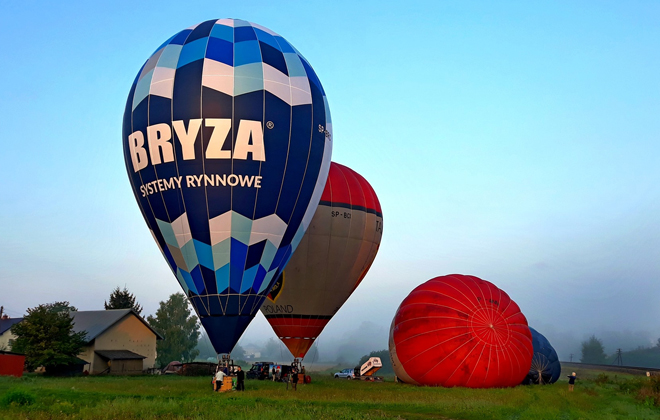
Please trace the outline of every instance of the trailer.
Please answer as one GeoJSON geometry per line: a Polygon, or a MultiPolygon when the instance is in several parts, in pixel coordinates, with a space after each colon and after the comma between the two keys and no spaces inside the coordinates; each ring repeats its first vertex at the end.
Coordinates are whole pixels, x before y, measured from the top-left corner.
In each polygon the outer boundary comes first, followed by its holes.
{"type": "Polygon", "coordinates": [[[365,381],[375,381],[382,382],[384,377],[379,376],[375,376],[375,374],[382,366],[382,360],[378,357],[371,357],[361,366],[356,366],[354,370],[354,379],[357,379],[365,381]]]}

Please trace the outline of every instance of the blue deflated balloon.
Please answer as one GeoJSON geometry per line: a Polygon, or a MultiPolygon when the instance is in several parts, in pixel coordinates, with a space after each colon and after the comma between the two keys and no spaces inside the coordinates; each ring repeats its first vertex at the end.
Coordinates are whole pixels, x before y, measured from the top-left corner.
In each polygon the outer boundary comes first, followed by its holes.
{"type": "Polygon", "coordinates": [[[559,379],[561,371],[561,365],[557,354],[555,350],[546,338],[536,330],[530,327],[530,331],[532,335],[533,355],[532,361],[528,375],[523,381],[523,384],[549,384],[554,383],[559,379]]]}
{"type": "Polygon", "coordinates": [[[141,68],[130,90],[123,119],[123,143],[125,163],[132,188],[144,218],[163,255],[192,304],[218,353],[229,353],[257,311],[300,241],[316,210],[329,170],[332,146],[332,126],[326,96],[318,78],[307,60],[281,36],[262,26],[236,19],[222,19],[203,22],[176,34],[159,47],[141,68]]]}

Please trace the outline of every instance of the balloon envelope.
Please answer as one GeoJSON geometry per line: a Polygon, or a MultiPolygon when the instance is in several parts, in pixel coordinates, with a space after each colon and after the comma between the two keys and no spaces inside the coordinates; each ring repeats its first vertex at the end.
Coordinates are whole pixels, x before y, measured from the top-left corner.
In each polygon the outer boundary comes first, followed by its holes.
{"type": "Polygon", "coordinates": [[[555,350],[546,338],[530,326],[530,331],[532,335],[532,341],[534,354],[532,360],[530,369],[522,384],[549,384],[554,383],[559,379],[561,372],[561,365],[557,354],[555,350]]]}
{"type": "Polygon", "coordinates": [[[532,357],[531,335],[526,319],[515,302],[503,291],[491,283],[472,276],[453,274],[432,279],[414,289],[403,301],[397,310],[390,329],[390,353],[395,373],[403,382],[420,385],[453,387],[460,386],[475,388],[505,387],[518,385],[528,372],[532,357]]]}
{"type": "Polygon", "coordinates": [[[303,357],[331,318],[340,308],[363,279],[375,258],[381,240],[383,223],[381,207],[373,188],[363,177],[348,167],[332,162],[330,171],[321,200],[310,225],[301,242],[261,309],[274,331],[295,357],[303,357]]]}
{"type": "Polygon", "coordinates": [[[229,353],[251,320],[302,237],[314,213],[325,184],[331,156],[331,120],[324,91],[318,78],[305,58],[282,37],[264,27],[237,19],[208,20],[178,33],[161,45],[141,68],[130,90],[123,119],[123,140],[126,168],[136,198],[145,220],[163,255],[195,309],[217,353],[229,353]]]}

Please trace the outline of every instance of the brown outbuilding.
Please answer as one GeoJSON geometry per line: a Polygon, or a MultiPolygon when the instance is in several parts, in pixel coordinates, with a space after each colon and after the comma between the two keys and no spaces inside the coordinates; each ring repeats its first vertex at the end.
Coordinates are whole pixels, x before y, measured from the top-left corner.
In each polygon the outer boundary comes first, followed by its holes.
{"type": "MultiPolygon", "coordinates": [[[[79,371],[86,371],[91,374],[137,374],[155,367],[156,359],[156,342],[162,338],[138,313],[131,309],[119,309],[115,310],[81,311],[70,312],[74,322],[73,331],[78,332],[86,331],[86,345],[78,356],[82,365],[79,371]]],[[[11,326],[22,321],[22,318],[3,320],[0,324],[0,342],[5,350],[10,350],[15,337],[11,332],[11,326]]]]}
{"type": "Polygon", "coordinates": [[[86,369],[91,374],[100,374],[105,373],[125,375],[141,373],[145,370],[155,367],[156,359],[156,341],[163,338],[149,324],[132,309],[120,309],[116,310],[80,311],[71,313],[74,319],[74,331],[87,331],[87,344],[78,357],[88,362],[86,369]]]}

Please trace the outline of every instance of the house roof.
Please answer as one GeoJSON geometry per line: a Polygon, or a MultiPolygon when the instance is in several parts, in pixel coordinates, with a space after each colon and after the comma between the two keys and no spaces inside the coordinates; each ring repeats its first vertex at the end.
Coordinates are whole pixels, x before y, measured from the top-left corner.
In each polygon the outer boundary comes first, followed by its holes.
{"type": "Polygon", "coordinates": [[[24,319],[22,318],[11,318],[9,319],[0,319],[0,335],[5,333],[7,331],[14,325],[22,321],[24,319]]]}
{"type": "Polygon", "coordinates": [[[163,337],[157,332],[139,315],[132,309],[117,309],[113,310],[83,311],[71,312],[74,322],[73,332],[87,331],[86,342],[90,342],[128,315],[132,313],[134,315],[156,335],[157,339],[163,339],[163,337]]]}
{"type": "MultiPolygon", "coordinates": [[[[73,332],[87,331],[86,338],[87,342],[91,342],[105,331],[131,313],[135,316],[156,335],[157,339],[163,339],[163,337],[157,332],[136,312],[132,309],[117,309],[113,310],[79,311],[70,312],[74,321],[73,332]]],[[[12,318],[10,319],[0,319],[0,335],[6,332],[15,324],[21,322],[24,318],[12,318]]]]}
{"type": "Polygon", "coordinates": [[[25,356],[25,354],[17,353],[6,351],[0,350],[0,355],[4,355],[21,356],[25,356]]]}
{"type": "Polygon", "coordinates": [[[111,360],[129,360],[142,359],[146,359],[146,357],[130,351],[126,350],[97,350],[94,352],[104,358],[111,360]]]}

